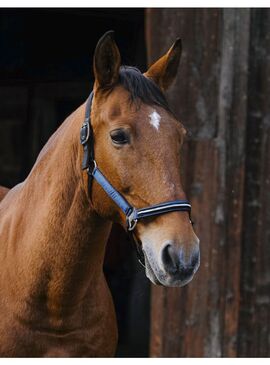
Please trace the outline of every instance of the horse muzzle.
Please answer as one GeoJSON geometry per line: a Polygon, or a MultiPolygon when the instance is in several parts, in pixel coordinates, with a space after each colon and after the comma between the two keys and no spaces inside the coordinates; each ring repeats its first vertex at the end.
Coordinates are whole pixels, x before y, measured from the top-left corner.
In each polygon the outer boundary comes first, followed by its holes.
{"type": "Polygon", "coordinates": [[[143,248],[145,259],[146,276],[155,284],[171,287],[181,287],[190,282],[198,269],[200,264],[200,256],[199,241],[197,238],[196,240],[189,249],[177,244],[173,241],[167,241],[162,244],[160,249],[156,251],[156,246],[148,242],[143,242],[143,248]]]}

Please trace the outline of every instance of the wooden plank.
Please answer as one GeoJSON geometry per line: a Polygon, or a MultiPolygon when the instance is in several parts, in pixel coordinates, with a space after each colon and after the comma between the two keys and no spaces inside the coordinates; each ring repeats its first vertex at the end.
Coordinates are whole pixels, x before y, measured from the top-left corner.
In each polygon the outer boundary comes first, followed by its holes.
{"type": "MultiPolygon", "coordinates": [[[[221,203],[222,191],[220,188],[223,170],[221,166],[221,161],[222,151],[215,141],[193,141],[189,143],[184,154],[185,164],[184,169],[187,174],[188,181],[185,182],[186,189],[192,201],[193,209],[193,214],[195,221],[195,229],[201,241],[201,265],[200,270],[194,280],[184,289],[188,293],[187,298],[183,298],[184,304],[186,308],[185,313],[181,320],[185,325],[183,336],[184,342],[179,356],[186,356],[190,357],[199,356],[221,356],[221,339],[223,320],[221,315],[223,306],[222,295],[224,277],[223,272],[224,243],[222,239],[224,228],[224,222],[221,203]]],[[[177,307],[173,309],[176,311],[177,307]]]]}
{"type": "Polygon", "coordinates": [[[194,138],[206,139],[213,138],[216,134],[218,91],[217,77],[219,73],[219,55],[221,10],[217,9],[147,9],[146,14],[146,35],[148,55],[148,61],[150,64],[157,59],[168,50],[177,37],[181,37],[183,44],[183,50],[181,59],[179,72],[174,85],[168,93],[168,98],[172,107],[176,112],[179,117],[188,128],[194,138]]]}
{"type": "Polygon", "coordinates": [[[149,46],[149,60],[151,61],[167,49],[177,33],[181,34],[187,49],[184,53],[180,74],[169,97],[177,113],[191,133],[191,140],[185,147],[183,155],[185,184],[188,195],[192,202],[194,214],[197,222],[196,231],[201,240],[202,258],[202,265],[195,279],[186,288],[176,289],[154,288],[152,292],[152,321],[151,356],[237,356],[238,320],[240,301],[240,282],[243,198],[245,171],[245,130],[246,126],[249,29],[249,11],[245,9],[204,10],[182,9],[149,9],[147,15],[147,38],[149,46]],[[168,28],[169,33],[162,31],[168,28]]]}
{"type": "Polygon", "coordinates": [[[224,154],[224,145],[217,144],[215,140],[217,125],[216,113],[218,104],[218,34],[217,30],[220,18],[220,12],[216,10],[203,11],[203,17],[200,11],[177,9],[152,10],[148,11],[149,22],[146,33],[150,44],[150,52],[149,57],[152,61],[168,48],[179,33],[184,40],[184,50],[181,65],[180,74],[169,97],[174,109],[191,133],[193,141],[186,145],[183,159],[186,190],[192,202],[196,225],[196,231],[202,242],[202,264],[199,272],[192,282],[187,287],[179,289],[155,289],[152,293],[152,337],[151,356],[221,356],[221,338],[223,319],[221,315],[223,280],[222,257],[224,257],[224,243],[222,239],[224,228],[224,220],[222,212],[223,191],[217,191],[224,178],[224,164],[220,167],[221,159],[224,154]],[[157,30],[166,28],[169,23],[169,34],[157,30]],[[203,36],[207,46],[202,46],[203,36]],[[201,34],[202,38],[198,37],[198,28],[201,34]],[[202,212],[205,219],[199,219],[202,212]],[[209,109],[204,108],[206,104],[209,109]],[[156,31],[151,32],[151,28],[156,31]]]}
{"type": "Polygon", "coordinates": [[[215,142],[203,141],[189,142],[186,148],[186,164],[188,169],[193,169],[187,173],[193,176],[189,189],[194,212],[193,217],[196,223],[196,230],[202,242],[202,262],[199,272],[193,280],[187,287],[175,289],[161,288],[153,288],[152,294],[151,343],[151,356],[201,356],[213,354],[220,355],[219,330],[223,320],[219,316],[220,296],[219,289],[219,282],[222,277],[219,258],[223,249],[220,245],[219,235],[220,223],[216,214],[217,210],[216,201],[211,198],[217,194],[219,180],[217,175],[219,158],[215,142]],[[199,219],[203,208],[204,216],[216,219],[216,223],[212,224],[211,220],[205,220],[199,219]],[[210,344],[207,340],[209,331],[213,340],[210,344]],[[216,272],[215,277],[212,272],[216,272]]]}
{"type": "Polygon", "coordinates": [[[226,256],[224,257],[226,268],[225,276],[224,301],[224,323],[222,345],[223,349],[222,354],[227,357],[237,357],[238,323],[240,304],[241,247],[243,223],[242,220],[245,171],[245,139],[247,108],[247,97],[249,37],[250,15],[250,11],[246,9],[223,9],[223,42],[221,58],[221,69],[225,70],[221,73],[220,84],[222,89],[220,93],[224,106],[220,105],[219,119],[224,118],[224,135],[220,136],[226,143],[226,167],[225,182],[226,186],[225,193],[226,235],[226,256]]]}
{"type": "Polygon", "coordinates": [[[163,342],[164,338],[163,334],[164,320],[164,316],[166,305],[165,301],[166,297],[165,288],[151,285],[151,318],[150,341],[150,355],[153,357],[162,357],[163,353],[163,342]]]}
{"type": "Polygon", "coordinates": [[[270,92],[269,66],[270,50],[270,13],[269,9],[251,9],[251,27],[250,60],[249,94],[248,107],[246,157],[246,171],[244,213],[245,228],[243,232],[242,251],[241,302],[241,307],[239,323],[239,331],[238,352],[239,356],[248,356],[257,357],[270,355],[270,340],[269,336],[270,326],[270,300],[269,296],[270,290],[270,248],[269,244],[270,232],[270,214],[269,210],[270,198],[269,192],[270,170],[269,160],[270,146],[270,102],[269,98],[270,92]]]}

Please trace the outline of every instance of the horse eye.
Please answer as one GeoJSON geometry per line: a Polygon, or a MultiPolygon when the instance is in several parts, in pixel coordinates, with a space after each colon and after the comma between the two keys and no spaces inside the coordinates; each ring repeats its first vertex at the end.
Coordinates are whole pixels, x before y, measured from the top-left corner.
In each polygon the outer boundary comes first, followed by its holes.
{"type": "Polygon", "coordinates": [[[129,143],[129,136],[127,132],[125,130],[121,129],[118,129],[111,132],[110,131],[110,136],[114,144],[120,144],[118,145],[129,143]]]}

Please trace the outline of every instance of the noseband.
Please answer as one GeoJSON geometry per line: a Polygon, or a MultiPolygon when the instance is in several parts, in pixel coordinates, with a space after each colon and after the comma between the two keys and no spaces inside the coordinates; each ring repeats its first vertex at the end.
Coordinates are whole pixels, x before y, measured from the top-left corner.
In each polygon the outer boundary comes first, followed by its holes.
{"type": "Polygon", "coordinates": [[[145,267],[144,256],[141,246],[133,232],[138,221],[142,219],[175,211],[185,211],[189,212],[189,217],[191,213],[191,204],[186,200],[177,200],[165,202],[158,204],[149,206],[144,208],[138,209],[129,204],[127,200],[113,187],[99,169],[94,157],[94,138],[91,123],[91,110],[93,97],[93,93],[92,91],[86,103],[85,119],[81,128],[80,137],[80,141],[83,147],[84,154],[83,156],[82,169],[87,170],[88,176],[88,180],[89,192],[91,192],[92,179],[94,178],[97,182],[122,211],[125,215],[126,219],[126,227],[132,239],[134,240],[139,262],[145,267]]]}

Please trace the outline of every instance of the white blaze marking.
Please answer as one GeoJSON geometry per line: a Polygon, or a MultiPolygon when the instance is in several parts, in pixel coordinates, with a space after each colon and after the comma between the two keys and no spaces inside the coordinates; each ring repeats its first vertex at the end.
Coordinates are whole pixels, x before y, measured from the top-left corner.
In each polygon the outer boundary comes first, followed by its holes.
{"type": "Polygon", "coordinates": [[[159,128],[161,117],[155,110],[149,115],[150,121],[150,123],[157,131],[159,128]]]}

